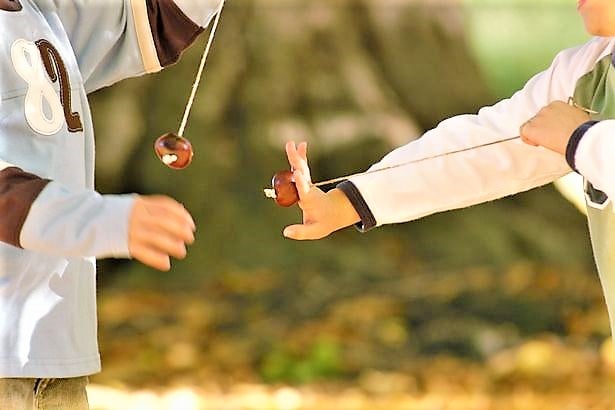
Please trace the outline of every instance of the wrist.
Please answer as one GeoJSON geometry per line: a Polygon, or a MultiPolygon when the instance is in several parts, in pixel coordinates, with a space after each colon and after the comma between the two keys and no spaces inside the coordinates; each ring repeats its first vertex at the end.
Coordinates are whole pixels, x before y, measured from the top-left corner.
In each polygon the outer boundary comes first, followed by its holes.
{"type": "Polygon", "coordinates": [[[366,202],[363,196],[355,184],[348,180],[339,184],[337,187],[346,197],[358,215],[360,219],[356,225],[356,227],[359,231],[364,232],[368,231],[377,226],[377,222],[369,206],[366,202]]]}
{"type": "Polygon", "coordinates": [[[361,218],[351,202],[344,192],[338,188],[335,188],[327,192],[327,195],[331,201],[336,214],[335,219],[339,229],[353,225],[361,221],[361,218]]]}
{"type": "Polygon", "coordinates": [[[575,129],[570,137],[565,150],[565,157],[568,164],[574,171],[578,173],[576,165],[576,153],[579,145],[586,132],[599,121],[592,120],[585,122],[575,129]]]}

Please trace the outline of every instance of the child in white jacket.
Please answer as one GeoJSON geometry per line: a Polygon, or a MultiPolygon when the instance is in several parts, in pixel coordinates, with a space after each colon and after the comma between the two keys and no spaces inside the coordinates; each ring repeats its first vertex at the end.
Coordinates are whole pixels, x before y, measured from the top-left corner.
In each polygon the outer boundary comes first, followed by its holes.
{"type": "Polygon", "coordinates": [[[418,139],[391,152],[365,173],[351,177],[326,194],[311,183],[306,144],[287,143],[286,149],[300,198],[299,204],[303,211],[303,223],[286,227],[283,234],[289,238],[301,240],[322,238],[337,230],[357,223],[360,230],[368,230],[377,226],[414,220],[437,212],[465,207],[524,191],[549,183],[574,170],[584,177],[590,230],[593,248],[611,320],[611,329],[615,331],[615,214],[611,198],[615,198],[615,54],[615,14],[615,0],[578,0],[578,9],[588,32],[596,36],[584,45],[560,52],[548,69],[532,78],[522,90],[492,106],[483,108],[475,115],[461,115],[447,119],[418,139]]]}
{"type": "MultiPolygon", "coordinates": [[[[94,134],[87,94],[126,78],[157,71],[177,61],[182,51],[194,41],[219,8],[219,0],[0,0],[0,409],[84,409],[88,408],[85,387],[88,376],[101,370],[97,343],[95,259],[105,257],[131,257],[157,269],[169,270],[171,257],[184,258],[187,244],[193,243],[195,225],[190,215],[181,204],[165,196],[101,195],[94,191],[94,134]]],[[[117,126],[122,127],[123,118],[115,118],[117,126]]]]}

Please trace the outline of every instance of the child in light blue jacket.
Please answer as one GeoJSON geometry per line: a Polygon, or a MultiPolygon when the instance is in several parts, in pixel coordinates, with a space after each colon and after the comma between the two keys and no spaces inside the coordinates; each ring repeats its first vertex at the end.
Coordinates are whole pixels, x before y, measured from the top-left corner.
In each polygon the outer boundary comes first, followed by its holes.
{"type": "MultiPolygon", "coordinates": [[[[170,257],[184,258],[187,245],[194,240],[194,221],[182,205],[166,196],[100,195],[94,189],[94,134],[87,94],[127,78],[158,71],[177,61],[181,53],[195,40],[219,8],[220,0],[0,0],[0,409],[42,408],[87,409],[85,390],[86,377],[101,370],[97,343],[95,259],[106,257],[131,257],[160,270],[170,269],[170,257]]],[[[116,118],[120,128],[123,118],[116,118]]]]}

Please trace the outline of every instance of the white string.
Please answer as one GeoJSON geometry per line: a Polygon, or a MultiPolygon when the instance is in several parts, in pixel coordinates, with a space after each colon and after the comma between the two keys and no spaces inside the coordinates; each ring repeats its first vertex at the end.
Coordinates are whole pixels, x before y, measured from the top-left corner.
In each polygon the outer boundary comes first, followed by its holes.
{"type": "MultiPolygon", "coordinates": [[[[412,160],[385,167],[335,178],[329,180],[313,183],[310,185],[317,187],[327,185],[344,181],[350,178],[364,176],[413,164],[446,156],[486,147],[494,145],[519,139],[522,137],[516,136],[493,141],[478,145],[442,153],[427,157],[412,160]]],[[[269,189],[267,188],[263,190],[266,197],[276,199],[276,194],[275,189],[269,189]]]]}
{"type": "Polygon", "coordinates": [[[204,71],[206,63],[215,35],[220,19],[225,2],[225,0],[221,0],[210,34],[205,50],[202,57],[195,81],[193,85],[191,94],[185,109],[182,121],[178,132],[178,136],[183,137],[183,136],[190,114],[204,71]]]}
{"type": "Polygon", "coordinates": [[[505,142],[520,139],[519,135],[494,141],[474,146],[443,153],[428,157],[413,160],[397,164],[360,173],[349,175],[328,180],[315,183],[312,183],[313,186],[322,186],[344,181],[352,177],[356,177],[375,173],[405,166],[450,155],[464,152],[505,142]]]}
{"type": "MultiPolygon", "coordinates": [[[[319,182],[312,183],[313,186],[322,186],[344,181],[352,177],[367,175],[374,173],[414,164],[420,162],[458,153],[472,150],[497,144],[518,139],[520,139],[520,136],[516,136],[494,141],[479,145],[443,153],[433,156],[409,161],[386,167],[376,169],[369,171],[354,174],[319,182]]],[[[574,101],[573,97],[568,97],[568,104],[585,112],[588,114],[598,114],[598,112],[582,106],[574,101]]]]}

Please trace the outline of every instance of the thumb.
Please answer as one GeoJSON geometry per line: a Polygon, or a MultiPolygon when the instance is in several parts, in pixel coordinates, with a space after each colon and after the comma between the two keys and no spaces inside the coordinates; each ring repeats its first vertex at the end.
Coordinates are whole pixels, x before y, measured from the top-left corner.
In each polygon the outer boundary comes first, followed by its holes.
{"type": "Polygon", "coordinates": [[[320,239],[328,235],[331,232],[327,232],[322,229],[322,224],[313,223],[311,224],[300,224],[292,225],[288,226],[284,229],[283,234],[286,238],[296,240],[313,240],[320,239]]]}

